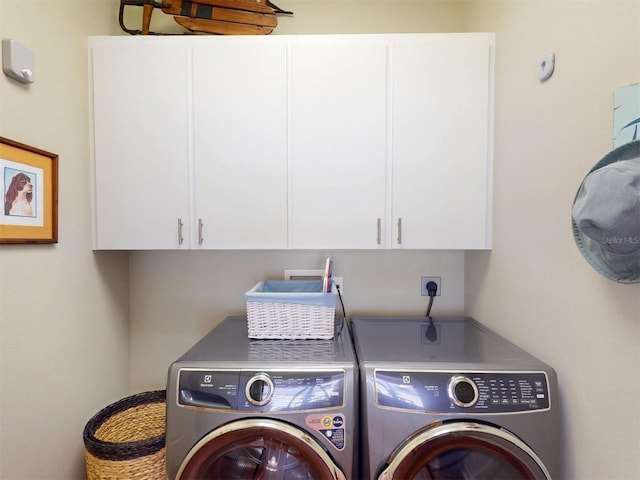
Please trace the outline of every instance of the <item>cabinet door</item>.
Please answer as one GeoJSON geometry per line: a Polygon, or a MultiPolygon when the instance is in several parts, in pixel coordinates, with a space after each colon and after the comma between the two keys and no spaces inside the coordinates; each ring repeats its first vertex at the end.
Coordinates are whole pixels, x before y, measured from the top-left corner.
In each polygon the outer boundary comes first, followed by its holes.
{"type": "Polygon", "coordinates": [[[187,56],[185,46],[164,42],[130,41],[125,42],[97,42],[90,46],[92,67],[93,95],[93,123],[94,249],[163,249],[186,248],[189,241],[180,242],[178,222],[184,222],[183,234],[188,232],[188,211],[187,56]]]}
{"type": "Polygon", "coordinates": [[[290,243],[291,248],[377,248],[382,246],[382,238],[377,229],[385,229],[386,121],[386,48],[383,37],[324,36],[317,38],[301,37],[292,42],[291,81],[291,120],[290,243]]]}
{"type": "Polygon", "coordinates": [[[393,225],[392,246],[404,248],[454,249],[482,249],[490,247],[491,153],[492,51],[492,34],[482,35],[434,35],[393,41],[393,136],[392,140],[393,184],[392,216],[393,225]]]}
{"type": "Polygon", "coordinates": [[[194,173],[196,223],[195,247],[226,249],[274,249],[287,248],[287,52],[285,43],[275,38],[209,38],[207,43],[197,43],[194,48],[194,173]]]}

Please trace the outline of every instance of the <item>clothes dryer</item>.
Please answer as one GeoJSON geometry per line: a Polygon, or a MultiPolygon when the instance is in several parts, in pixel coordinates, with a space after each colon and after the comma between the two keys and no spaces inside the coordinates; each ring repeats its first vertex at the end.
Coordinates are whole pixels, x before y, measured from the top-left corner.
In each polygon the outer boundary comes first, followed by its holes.
{"type": "Polygon", "coordinates": [[[372,480],[447,479],[527,479],[546,480],[560,476],[560,430],[557,399],[557,377],[552,368],[471,318],[417,318],[352,318],[353,336],[361,371],[361,395],[363,478],[372,480]]]}
{"type": "Polygon", "coordinates": [[[349,332],[342,321],[333,340],[252,340],[247,338],[247,322],[245,317],[232,317],[225,320],[170,366],[168,374],[166,442],[167,475],[170,480],[205,479],[243,480],[250,479],[306,480],[315,479],[340,480],[358,478],[356,456],[358,369],[349,332]]]}

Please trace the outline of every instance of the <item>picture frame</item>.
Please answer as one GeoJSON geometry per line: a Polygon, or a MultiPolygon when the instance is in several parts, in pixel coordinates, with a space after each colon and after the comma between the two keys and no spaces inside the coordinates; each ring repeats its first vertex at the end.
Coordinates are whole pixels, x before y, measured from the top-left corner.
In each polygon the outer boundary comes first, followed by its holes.
{"type": "Polygon", "coordinates": [[[58,155],[0,136],[0,176],[3,204],[0,214],[0,244],[42,244],[58,242],[58,155]]]}

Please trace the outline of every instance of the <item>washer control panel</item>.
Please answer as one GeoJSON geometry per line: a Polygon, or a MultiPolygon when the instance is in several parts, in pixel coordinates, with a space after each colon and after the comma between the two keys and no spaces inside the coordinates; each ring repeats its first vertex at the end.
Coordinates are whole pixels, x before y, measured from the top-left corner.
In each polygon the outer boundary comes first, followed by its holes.
{"type": "Polygon", "coordinates": [[[378,370],[375,373],[375,398],[378,406],[429,413],[448,413],[452,412],[484,414],[501,413],[515,413],[550,409],[548,380],[545,372],[462,372],[400,371],[378,370]]]}
{"type": "Polygon", "coordinates": [[[178,404],[183,406],[244,411],[304,411],[344,406],[345,394],[345,382],[346,374],[344,370],[326,371],[266,371],[183,369],[179,371],[178,392],[178,404]]]}

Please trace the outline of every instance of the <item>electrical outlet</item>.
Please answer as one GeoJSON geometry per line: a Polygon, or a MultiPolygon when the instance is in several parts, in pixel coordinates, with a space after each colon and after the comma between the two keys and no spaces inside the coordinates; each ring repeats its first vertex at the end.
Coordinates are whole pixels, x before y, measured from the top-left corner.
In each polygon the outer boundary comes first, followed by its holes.
{"type": "Polygon", "coordinates": [[[432,281],[436,283],[437,287],[436,296],[440,296],[442,288],[441,283],[441,277],[426,277],[424,275],[421,279],[421,296],[429,296],[429,291],[428,293],[427,286],[428,282],[432,281]]]}
{"type": "Polygon", "coordinates": [[[340,288],[340,294],[344,294],[344,282],[343,277],[332,277],[332,292],[337,294],[338,293],[337,288],[338,285],[340,288]]]}

